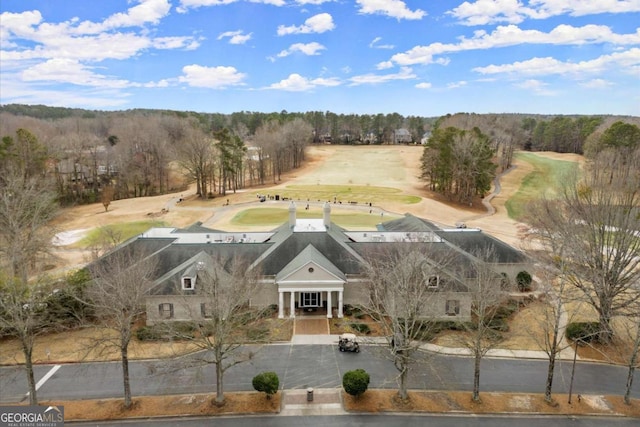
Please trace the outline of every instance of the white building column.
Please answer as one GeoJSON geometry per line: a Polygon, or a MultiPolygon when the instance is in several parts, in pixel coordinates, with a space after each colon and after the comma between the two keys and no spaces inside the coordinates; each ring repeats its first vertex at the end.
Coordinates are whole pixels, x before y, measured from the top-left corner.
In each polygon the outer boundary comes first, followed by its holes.
{"type": "Polygon", "coordinates": [[[283,312],[284,305],[284,292],[279,290],[278,293],[279,298],[278,309],[278,318],[280,319],[284,318],[284,310],[283,312]]]}
{"type": "Polygon", "coordinates": [[[339,290],[338,293],[338,318],[343,318],[343,290],[339,290]]]}
{"type": "Polygon", "coordinates": [[[291,292],[290,293],[290,318],[295,318],[295,292],[293,291],[291,292]]]}
{"type": "Polygon", "coordinates": [[[330,291],[327,291],[327,318],[332,318],[332,291],[328,290],[330,291]]]}

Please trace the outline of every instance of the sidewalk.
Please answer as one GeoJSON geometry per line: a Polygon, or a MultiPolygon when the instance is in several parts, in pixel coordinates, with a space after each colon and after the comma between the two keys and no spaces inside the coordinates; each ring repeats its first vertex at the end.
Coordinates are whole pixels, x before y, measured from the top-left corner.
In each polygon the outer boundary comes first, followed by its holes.
{"type": "MultiPolygon", "coordinates": [[[[490,349],[485,357],[496,358],[529,359],[537,359],[548,360],[548,356],[546,352],[539,350],[521,350],[499,349],[490,349]]],[[[289,343],[282,344],[303,345],[323,345],[338,344],[339,335],[294,335],[289,343]]],[[[433,344],[424,344],[419,347],[425,351],[436,354],[471,357],[472,355],[470,350],[466,348],[457,348],[440,346],[433,344]]],[[[360,342],[364,345],[388,345],[385,337],[359,337],[360,342]]],[[[575,351],[571,348],[567,348],[561,351],[557,358],[563,360],[573,360],[575,351]]],[[[581,360],[579,356],[575,359],[581,360]]]]}
{"type": "Polygon", "coordinates": [[[279,416],[302,416],[325,415],[344,415],[348,413],[343,409],[342,394],[342,388],[334,388],[330,389],[304,389],[282,390],[282,409],[279,416]],[[313,396],[311,401],[308,400],[309,390],[313,396]]]}

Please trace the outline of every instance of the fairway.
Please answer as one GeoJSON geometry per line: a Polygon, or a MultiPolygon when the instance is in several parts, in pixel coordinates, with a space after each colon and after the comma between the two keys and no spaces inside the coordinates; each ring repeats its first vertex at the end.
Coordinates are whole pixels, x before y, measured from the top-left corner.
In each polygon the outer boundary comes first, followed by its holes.
{"type": "Polygon", "coordinates": [[[524,161],[533,166],[534,170],[525,176],[518,190],[505,204],[509,217],[517,220],[521,220],[526,212],[526,207],[528,203],[542,196],[551,197],[556,197],[563,184],[568,178],[573,176],[578,171],[578,163],[570,161],[556,160],[540,156],[534,153],[519,153],[515,156],[517,160],[524,161]]]}
{"type": "MultiPolygon", "coordinates": [[[[283,206],[282,208],[272,208],[270,207],[245,209],[234,216],[230,223],[235,226],[249,227],[254,226],[264,226],[277,227],[288,221],[288,208],[283,206]]],[[[337,211],[331,211],[331,221],[341,227],[348,229],[362,228],[375,230],[377,224],[383,221],[399,218],[399,216],[386,214],[382,217],[378,212],[373,213],[337,211]]],[[[300,219],[315,219],[323,217],[323,210],[318,207],[307,210],[298,203],[296,217],[300,219]]]]}
{"type": "MultiPolygon", "coordinates": [[[[281,184],[234,193],[208,200],[200,200],[188,191],[172,194],[114,201],[107,213],[101,204],[85,205],[65,210],[57,225],[61,231],[74,231],[91,229],[82,240],[66,245],[68,249],[82,249],[91,247],[115,236],[122,241],[141,233],[153,226],[186,227],[196,222],[213,229],[230,230],[270,230],[285,223],[288,217],[288,202],[284,198],[296,201],[298,218],[322,218],[322,203],[330,201],[332,221],[346,229],[373,230],[379,223],[409,213],[444,226],[453,226],[458,222],[464,222],[470,227],[478,227],[513,244],[518,244],[517,219],[522,217],[528,202],[544,192],[556,191],[565,173],[572,172],[578,167],[581,157],[568,154],[546,153],[517,153],[516,162],[521,165],[501,178],[502,192],[491,201],[497,209],[497,214],[488,215],[436,200],[426,191],[424,182],[419,179],[421,147],[389,146],[344,146],[320,145],[308,147],[307,162],[304,167],[285,177],[281,184]],[[256,193],[270,196],[266,203],[258,203],[256,193]],[[183,197],[188,200],[175,205],[175,200],[183,197]],[[279,195],[280,201],[275,201],[275,195],[279,195]]],[[[78,262],[79,256],[76,252],[59,250],[57,254],[78,262]]]]}
{"type": "Polygon", "coordinates": [[[421,198],[417,196],[404,194],[399,189],[387,187],[369,186],[339,185],[289,185],[282,190],[279,195],[288,199],[304,202],[306,201],[317,202],[329,201],[330,203],[347,204],[351,202],[356,202],[360,204],[378,204],[386,202],[390,203],[407,204],[413,204],[421,202],[421,198]]]}

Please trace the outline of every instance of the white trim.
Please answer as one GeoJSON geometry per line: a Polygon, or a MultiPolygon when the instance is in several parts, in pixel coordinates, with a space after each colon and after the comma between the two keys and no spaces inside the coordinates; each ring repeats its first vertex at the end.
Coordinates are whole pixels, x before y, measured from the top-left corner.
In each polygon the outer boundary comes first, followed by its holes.
{"type": "Polygon", "coordinates": [[[187,276],[183,276],[181,279],[182,290],[194,290],[195,288],[196,281],[196,277],[187,276]],[[186,286],[185,280],[189,280],[190,286],[186,286]]]}

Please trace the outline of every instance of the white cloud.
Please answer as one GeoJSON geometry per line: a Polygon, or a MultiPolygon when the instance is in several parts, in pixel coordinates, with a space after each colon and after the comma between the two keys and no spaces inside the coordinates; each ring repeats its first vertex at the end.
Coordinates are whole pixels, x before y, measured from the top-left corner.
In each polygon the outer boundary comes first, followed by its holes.
{"type": "Polygon", "coordinates": [[[242,30],[238,30],[236,31],[228,31],[220,34],[217,38],[218,41],[224,38],[229,38],[229,44],[244,44],[252,38],[252,33],[244,34],[242,30]]]}
{"type": "Polygon", "coordinates": [[[563,62],[551,57],[539,58],[533,58],[529,60],[515,62],[511,64],[497,65],[491,65],[483,67],[477,67],[472,70],[484,74],[506,74],[506,73],[530,76],[537,75],[537,76],[571,74],[578,76],[590,73],[600,73],[610,69],[622,69],[640,67],[640,48],[633,48],[626,51],[618,52],[608,55],[604,55],[592,60],[576,62],[563,62]]]}
{"type": "Polygon", "coordinates": [[[380,63],[379,62],[376,66],[376,69],[381,70],[393,68],[394,65],[392,61],[384,61],[380,63]]]}
{"type": "Polygon", "coordinates": [[[197,48],[200,44],[198,40],[190,36],[152,38],[146,29],[140,31],[118,32],[113,30],[119,26],[142,26],[148,23],[156,23],[167,14],[169,5],[166,0],[143,0],[126,12],[112,15],[100,23],[86,21],[81,22],[76,18],[60,23],[43,22],[40,12],[34,11],[14,14],[7,12],[0,14],[2,43],[1,61],[39,59],[72,59],[88,61],[101,61],[107,59],[127,59],[137,54],[142,50],[151,48],[162,49],[184,49],[191,50],[197,48]],[[31,42],[21,49],[12,39],[31,42]]]}
{"type": "Polygon", "coordinates": [[[130,8],[124,13],[117,13],[98,23],[87,21],[80,23],[74,30],[80,34],[96,34],[111,29],[127,27],[141,27],[148,23],[157,24],[169,13],[171,6],[168,0],[138,0],[139,4],[130,8]]]}
{"type": "Polygon", "coordinates": [[[2,97],[3,103],[31,104],[32,105],[37,104],[53,106],[87,108],[103,109],[104,108],[114,108],[124,106],[129,102],[128,98],[129,94],[120,89],[83,87],[76,87],[73,91],[52,89],[43,89],[40,85],[26,84],[19,75],[4,72],[0,74],[0,87],[2,87],[2,97]]]}
{"type": "Polygon", "coordinates": [[[548,85],[547,83],[537,80],[531,79],[517,84],[514,86],[524,89],[528,90],[536,94],[546,96],[552,96],[556,94],[554,91],[547,89],[548,85]]]}
{"type": "Polygon", "coordinates": [[[416,88],[421,89],[430,89],[432,86],[432,84],[428,82],[423,82],[415,85],[416,88]]]}
{"type": "Polygon", "coordinates": [[[397,80],[401,80],[414,79],[417,77],[413,72],[411,68],[407,67],[402,67],[398,73],[381,75],[379,74],[367,74],[356,76],[350,78],[351,86],[359,85],[364,84],[376,84],[385,83],[389,81],[397,80]]]}
{"type": "Polygon", "coordinates": [[[454,82],[447,84],[447,88],[450,89],[454,89],[462,87],[467,85],[468,82],[463,80],[463,81],[454,82]]]}
{"type": "Polygon", "coordinates": [[[311,56],[321,54],[318,52],[327,48],[320,43],[314,42],[305,44],[301,43],[292,44],[289,48],[278,53],[277,57],[285,57],[297,52],[299,52],[305,55],[311,56]]]}
{"type": "Polygon", "coordinates": [[[21,76],[24,81],[42,81],[62,83],[69,83],[82,86],[93,86],[102,87],[121,88],[130,86],[129,82],[125,80],[109,79],[104,76],[93,73],[90,68],[82,64],[75,60],[65,59],[52,59],[28,68],[22,72],[21,76]]]}
{"type": "Polygon", "coordinates": [[[614,85],[612,82],[602,79],[594,79],[580,83],[580,86],[587,88],[594,89],[602,89],[610,87],[614,85]]]}
{"type": "Polygon", "coordinates": [[[525,8],[519,0],[478,0],[474,2],[465,2],[447,13],[462,21],[467,25],[484,25],[499,22],[505,22],[515,24],[523,21],[525,12],[529,8],[525,8]]]}
{"type": "Polygon", "coordinates": [[[302,5],[310,4],[313,5],[320,5],[327,2],[331,2],[335,0],[295,0],[296,3],[302,5]]]}
{"type": "Polygon", "coordinates": [[[238,72],[234,67],[224,66],[209,67],[193,64],[185,66],[182,70],[184,75],[179,77],[179,81],[193,87],[200,87],[216,89],[222,89],[231,86],[241,85],[247,74],[238,72]]]}
{"type": "Polygon", "coordinates": [[[383,49],[393,49],[395,46],[391,44],[378,44],[382,39],[382,37],[376,37],[370,42],[369,46],[370,48],[383,49]]]}
{"type": "Polygon", "coordinates": [[[421,19],[426,16],[426,12],[420,9],[412,11],[408,8],[404,1],[400,0],[356,0],[356,3],[360,6],[359,13],[362,14],[379,14],[384,15],[398,19],[417,20],[421,19]]]}
{"type": "Polygon", "coordinates": [[[41,23],[42,21],[42,15],[38,10],[19,13],[4,12],[0,14],[0,21],[2,25],[0,25],[0,46],[3,48],[16,46],[10,41],[11,34],[15,34],[19,38],[30,37],[34,32],[33,27],[41,23]]]}
{"type": "Polygon", "coordinates": [[[554,16],[563,15],[580,16],[607,13],[611,14],[635,12],[640,12],[640,0],[529,0],[526,7],[521,0],[478,0],[470,2],[466,1],[447,13],[458,19],[465,25],[484,25],[504,22],[514,24],[519,23],[527,19],[546,19],[554,16]]]}
{"type": "Polygon", "coordinates": [[[297,26],[289,26],[279,25],[276,33],[280,36],[291,34],[298,34],[321,33],[333,30],[335,27],[332,16],[327,13],[322,13],[307,19],[303,25],[297,26]]]}
{"type": "Polygon", "coordinates": [[[337,78],[326,78],[308,79],[296,73],[293,73],[287,78],[269,86],[268,89],[276,89],[295,92],[299,92],[308,91],[320,86],[323,87],[331,87],[340,85],[341,83],[337,78]]]}
{"type": "MultiPolygon", "coordinates": [[[[582,27],[575,27],[563,24],[556,27],[548,33],[537,30],[523,30],[514,25],[502,26],[497,27],[492,33],[488,33],[483,30],[476,31],[471,38],[461,37],[458,44],[448,44],[436,42],[426,46],[416,46],[409,50],[392,56],[391,62],[401,65],[429,64],[434,62],[434,56],[448,53],[511,46],[523,44],[579,45],[587,44],[608,43],[620,45],[640,44],[640,29],[630,34],[615,34],[608,26],[600,25],[586,25],[582,27]]],[[[377,65],[380,66],[387,66],[389,61],[377,65]]]]}
{"type": "Polygon", "coordinates": [[[151,40],[152,46],[157,49],[177,49],[194,50],[200,46],[200,42],[196,40],[191,37],[159,37],[151,40]]]}
{"type": "Polygon", "coordinates": [[[72,37],[66,34],[60,34],[56,37],[52,37],[30,49],[1,51],[0,55],[3,61],[10,60],[47,59],[60,58],[93,61],[101,61],[107,59],[114,59],[121,60],[130,58],[139,52],[152,46],[152,41],[146,37],[136,35],[132,33],[104,33],[99,35],[80,37],[72,37]]]}
{"type": "MultiPolygon", "coordinates": [[[[221,6],[231,4],[237,2],[241,0],[180,0],[179,5],[175,10],[179,13],[186,13],[190,9],[196,9],[201,7],[216,6],[221,6]]],[[[282,6],[286,5],[286,0],[246,0],[252,3],[257,3],[270,5],[277,6],[282,6]]]]}

